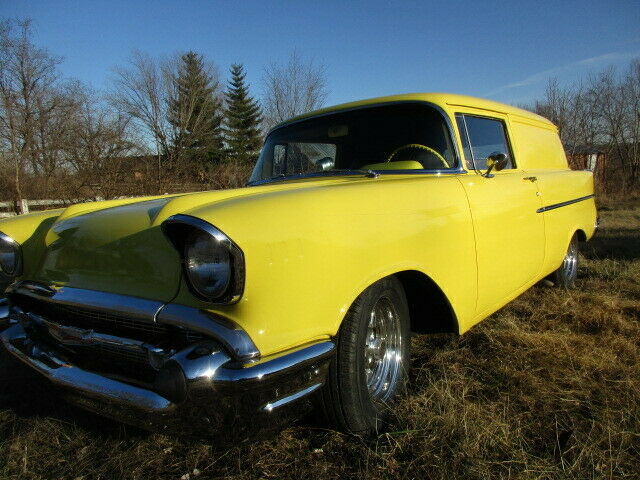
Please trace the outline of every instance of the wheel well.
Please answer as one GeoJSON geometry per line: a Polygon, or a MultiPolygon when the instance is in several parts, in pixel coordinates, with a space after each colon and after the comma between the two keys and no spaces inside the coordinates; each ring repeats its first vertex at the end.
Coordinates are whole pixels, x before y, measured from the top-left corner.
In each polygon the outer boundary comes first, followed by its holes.
{"type": "Polygon", "coordinates": [[[411,331],[418,333],[458,333],[459,329],[455,314],[448,300],[442,291],[433,280],[423,273],[418,271],[405,271],[394,274],[402,284],[407,298],[410,313],[411,325],[411,331]]]}
{"type": "Polygon", "coordinates": [[[576,231],[576,235],[577,237],[579,242],[585,242],[587,241],[587,237],[585,232],[583,230],[579,229],[576,231]]]}

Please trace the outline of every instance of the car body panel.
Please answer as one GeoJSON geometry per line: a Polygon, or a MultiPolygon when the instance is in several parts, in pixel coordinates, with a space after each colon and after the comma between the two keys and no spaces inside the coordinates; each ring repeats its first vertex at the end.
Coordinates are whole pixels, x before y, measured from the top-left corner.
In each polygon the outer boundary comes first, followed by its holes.
{"type": "MultiPolygon", "coordinates": [[[[559,144],[556,127],[546,119],[517,108],[470,97],[444,94],[408,94],[345,104],[292,119],[284,125],[333,112],[396,102],[424,102],[437,106],[453,127],[458,112],[501,118],[507,125],[517,168],[496,173],[488,179],[473,171],[397,174],[388,172],[375,178],[359,175],[286,179],[248,188],[76,205],[65,210],[0,222],[0,229],[24,245],[31,243],[24,278],[130,295],[201,308],[232,320],[249,334],[262,354],[268,355],[318,339],[335,336],[351,303],[370,285],[384,276],[407,270],[421,271],[441,289],[452,307],[460,334],[560,265],[570,238],[579,229],[592,236],[596,210],[592,199],[549,211],[537,211],[547,205],[594,194],[592,176],[587,172],[570,172],[559,144]],[[193,297],[180,273],[178,256],[160,231],[161,222],[175,214],[191,215],[210,223],[228,235],[243,251],[246,263],[246,283],[243,297],[237,304],[216,306],[193,297]],[[68,267],[73,261],[81,263],[74,271],[68,267]]],[[[452,128],[458,151],[462,151],[458,129],[452,128]]]]}

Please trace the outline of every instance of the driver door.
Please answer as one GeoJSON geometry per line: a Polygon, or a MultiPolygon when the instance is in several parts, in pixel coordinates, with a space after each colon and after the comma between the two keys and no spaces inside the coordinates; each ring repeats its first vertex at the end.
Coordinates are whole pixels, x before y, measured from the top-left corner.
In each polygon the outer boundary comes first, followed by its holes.
{"type": "Polygon", "coordinates": [[[490,116],[471,114],[457,114],[456,118],[467,165],[476,170],[460,178],[467,194],[474,225],[478,271],[478,289],[476,311],[478,315],[489,314],[510,299],[523,287],[537,280],[543,265],[545,250],[544,218],[537,211],[541,204],[537,184],[518,167],[510,146],[507,127],[508,119],[492,112],[490,116]],[[483,177],[480,172],[486,172],[486,157],[495,152],[507,154],[509,160],[505,169],[483,177]]]}

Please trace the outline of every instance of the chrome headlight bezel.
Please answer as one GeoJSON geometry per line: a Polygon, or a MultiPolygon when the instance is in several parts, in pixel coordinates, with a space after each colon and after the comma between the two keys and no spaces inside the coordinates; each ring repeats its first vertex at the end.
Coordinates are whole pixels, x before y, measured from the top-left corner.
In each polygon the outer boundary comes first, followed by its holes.
{"type": "Polygon", "coordinates": [[[10,252],[13,254],[13,260],[12,265],[10,268],[7,262],[2,260],[3,255],[1,250],[0,252],[0,275],[10,278],[14,278],[18,276],[22,273],[22,254],[20,246],[16,241],[4,233],[0,232],[0,248],[10,252]]]}
{"type": "Polygon", "coordinates": [[[238,302],[242,296],[244,290],[245,272],[244,254],[240,248],[223,232],[214,226],[200,219],[186,215],[174,215],[162,223],[162,229],[167,237],[179,253],[182,264],[182,271],[188,286],[193,295],[197,298],[216,305],[231,304],[238,302]],[[219,249],[220,256],[228,256],[228,278],[220,278],[221,287],[217,289],[207,289],[202,282],[202,278],[197,278],[198,273],[190,254],[194,249],[193,240],[198,237],[204,242],[210,242],[213,254],[214,249],[219,249]]]}

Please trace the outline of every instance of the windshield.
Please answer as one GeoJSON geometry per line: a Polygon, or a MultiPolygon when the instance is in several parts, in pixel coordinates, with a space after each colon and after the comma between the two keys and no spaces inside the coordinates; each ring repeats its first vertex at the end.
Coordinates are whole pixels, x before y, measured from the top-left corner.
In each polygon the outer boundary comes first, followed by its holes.
{"type": "Polygon", "coordinates": [[[437,170],[457,168],[457,161],[449,130],[441,114],[429,105],[418,103],[399,103],[397,104],[352,110],[309,119],[276,129],[268,136],[251,178],[250,182],[323,172],[329,175],[356,170],[392,171],[397,170],[437,170]]]}

